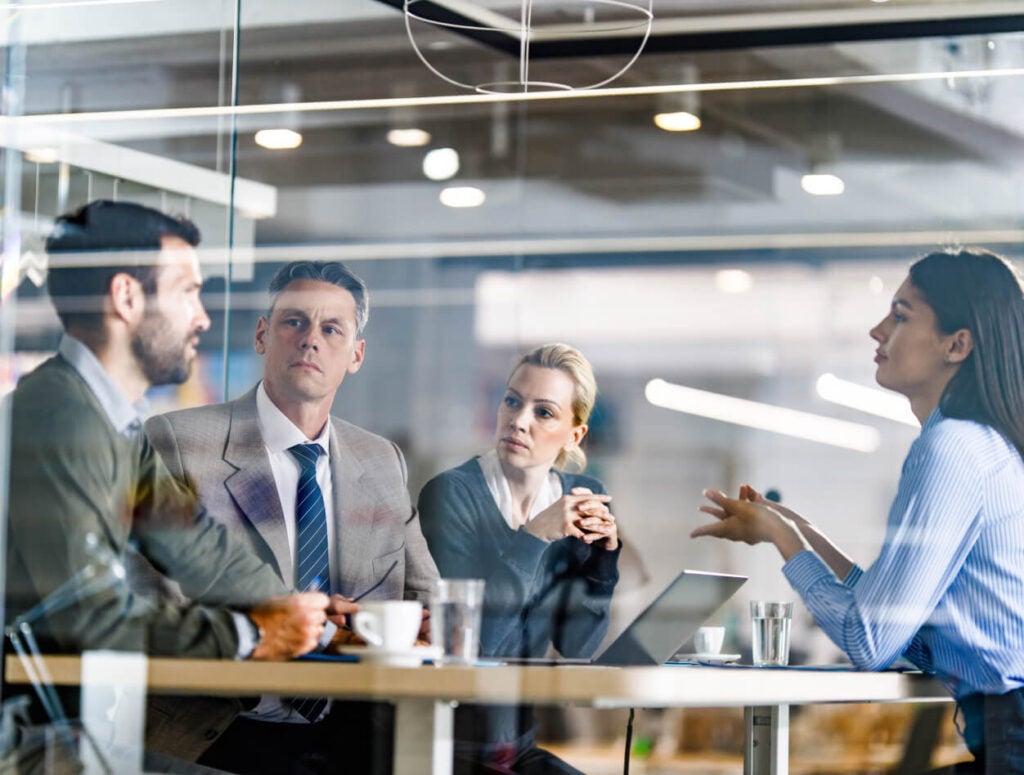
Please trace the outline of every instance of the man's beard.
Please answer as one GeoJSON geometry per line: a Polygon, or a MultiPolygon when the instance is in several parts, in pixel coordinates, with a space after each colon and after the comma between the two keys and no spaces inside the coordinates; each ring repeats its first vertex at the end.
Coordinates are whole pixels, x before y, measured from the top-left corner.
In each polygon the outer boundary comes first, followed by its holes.
{"type": "Polygon", "coordinates": [[[181,384],[187,380],[191,371],[191,359],[185,356],[189,341],[198,332],[190,332],[186,338],[180,341],[175,341],[166,317],[161,311],[147,309],[140,325],[133,336],[131,342],[132,350],[149,384],[153,386],[169,384],[181,384]]]}

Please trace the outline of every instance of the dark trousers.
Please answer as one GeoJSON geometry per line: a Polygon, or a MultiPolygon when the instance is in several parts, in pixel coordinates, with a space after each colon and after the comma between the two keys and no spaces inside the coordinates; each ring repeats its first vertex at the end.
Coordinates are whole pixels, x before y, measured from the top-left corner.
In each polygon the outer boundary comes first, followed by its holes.
{"type": "Polygon", "coordinates": [[[391,704],[364,702],[335,702],[327,716],[316,724],[273,723],[238,717],[199,760],[199,764],[243,775],[322,775],[344,773],[379,775],[392,775],[394,731],[394,712],[391,704]]]}
{"type": "Polygon", "coordinates": [[[988,775],[1008,775],[1012,773],[1024,773],[1024,688],[1001,695],[970,695],[958,701],[958,714],[963,720],[963,735],[968,748],[975,758],[973,762],[958,763],[953,771],[957,773],[984,773],[988,775]]]}
{"type": "Polygon", "coordinates": [[[469,756],[459,753],[455,754],[453,765],[454,775],[584,775],[581,772],[549,752],[534,746],[521,750],[510,749],[505,755],[497,754],[486,758],[479,756],[469,756]]]}

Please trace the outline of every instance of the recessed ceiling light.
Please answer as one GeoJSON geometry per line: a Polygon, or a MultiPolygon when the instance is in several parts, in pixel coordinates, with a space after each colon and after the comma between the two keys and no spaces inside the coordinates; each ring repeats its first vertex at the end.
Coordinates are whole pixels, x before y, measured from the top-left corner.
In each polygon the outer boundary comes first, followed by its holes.
{"type": "Polygon", "coordinates": [[[431,180],[446,180],[452,178],[458,171],[460,167],[459,153],[453,148],[435,148],[425,155],[422,166],[424,175],[431,180]]]}
{"type": "Polygon", "coordinates": [[[274,129],[265,129],[257,131],[255,135],[255,142],[263,148],[274,150],[284,150],[293,149],[299,147],[303,140],[302,135],[294,130],[283,128],[278,128],[274,129]]]}
{"type": "Polygon", "coordinates": [[[743,270],[731,269],[733,270],[721,270],[715,273],[715,283],[718,290],[724,293],[736,294],[745,293],[751,290],[753,286],[753,280],[750,274],[743,270]]]}
{"type": "Polygon", "coordinates": [[[24,150],[24,156],[27,161],[42,164],[56,163],[59,159],[57,149],[52,147],[39,147],[35,148],[24,150]]]}
{"type": "Polygon", "coordinates": [[[429,143],[431,139],[430,133],[418,128],[401,128],[388,130],[387,137],[388,142],[396,146],[403,147],[416,147],[423,146],[429,143]]]}
{"type": "Polygon", "coordinates": [[[483,204],[486,198],[485,192],[479,188],[467,186],[451,186],[443,189],[439,195],[440,202],[446,206],[456,208],[470,208],[477,207],[483,204]]]}
{"type": "Polygon", "coordinates": [[[700,128],[702,124],[701,119],[695,114],[685,111],[659,113],[654,116],[654,124],[664,131],[677,132],[694,131],[700,128]]]}
{"type": "Polygon", "coordinates": [[[818,196],[834,196],[842,194],[845,190],[845,185],[842,179],[834,174],[820,173],[810,173],[802,176],[801,181],[801,185],[804,191],[810,194],[818,196]]]}

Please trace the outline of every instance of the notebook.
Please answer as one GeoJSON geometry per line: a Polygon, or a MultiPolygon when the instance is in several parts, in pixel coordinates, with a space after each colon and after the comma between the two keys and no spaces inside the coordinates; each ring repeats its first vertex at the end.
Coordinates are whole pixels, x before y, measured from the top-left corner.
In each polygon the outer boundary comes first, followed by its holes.
{"type": "Polygon", "coordinates": [[[499,658],[501,662],[519,664],[662,665],[720,608],[726,603],[748,579],[744,576],[689,570],[683,570],[626,628],[620,635],[601,652],[591,659],[499,658]]]}

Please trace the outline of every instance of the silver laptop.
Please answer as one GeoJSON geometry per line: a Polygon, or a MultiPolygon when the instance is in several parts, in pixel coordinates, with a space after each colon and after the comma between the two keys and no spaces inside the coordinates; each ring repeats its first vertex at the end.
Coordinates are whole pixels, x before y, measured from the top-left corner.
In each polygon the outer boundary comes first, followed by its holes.
{"type": "Polygon", "coordinates": [[[599,654],[591,659],[499,658],[503,662],[518,664],[563,664],[630,665],[662,665],[712,616],[726,603],[748,579],[744,576],[689,570],[684,570],[632,621],[620,635],[599,654]]]}

